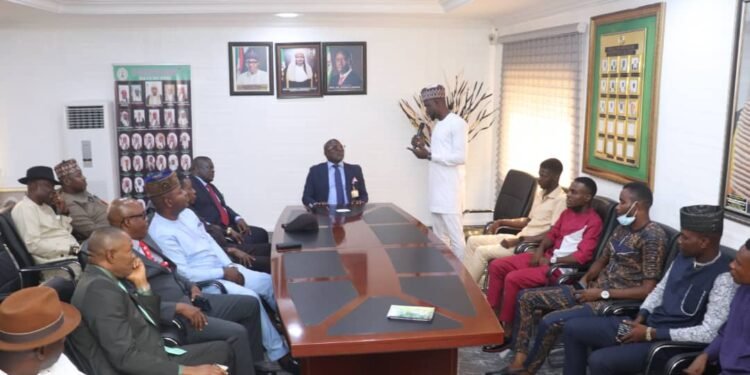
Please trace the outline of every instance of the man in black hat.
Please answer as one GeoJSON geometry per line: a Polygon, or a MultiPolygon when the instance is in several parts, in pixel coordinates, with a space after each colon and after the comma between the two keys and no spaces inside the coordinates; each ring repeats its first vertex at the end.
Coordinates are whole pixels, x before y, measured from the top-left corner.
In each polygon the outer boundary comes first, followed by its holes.
{"type": "Polygon", "coordinates": [[[576,318],[568,320],[564,328],[565,360],[564,374],[569,375],[585,374],[587,365],[591,374],[638,373],[642,371],[653,342],[667,340],[709,343],[715,338],[720,327],[726,320],[729,310],[729,306],[737,287],[728,271],[731,257],[720,252],[720,241],[723,228],[723,209],[717,206],[700,205],[684,207],[680,210],[681,220],[681,232],[678,240],[680,251],[662,279],[644,301],[636,318],[630,321],[617,316],[576,318]]]}
{"type": "Polygon", "coordinates": [[[36,166],[28,169],[25,177],[18,180],[21,184],[27,185],[27,192],[23,199],[13,208],[11,215],[19,233],[36,263],[45,263],[70,258],[74,258],[79,246],[72,233],[71,219],[68,215],[68,209],[64,202],[54,190],[54,186],[60,184],[55,178],[52,168],[44,166],[36,166]]]}

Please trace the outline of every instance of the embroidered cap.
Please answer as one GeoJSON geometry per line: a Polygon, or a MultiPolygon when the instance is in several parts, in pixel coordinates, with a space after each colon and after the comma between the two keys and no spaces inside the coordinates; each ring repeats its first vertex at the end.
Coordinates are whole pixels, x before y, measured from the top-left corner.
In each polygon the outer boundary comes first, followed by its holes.
{"type": "Polygon", "coordinates": [[[695,232],[706,233],[723,233],[723,223],[724,211],[720,206],[706,205],[695,205],[693,206],[687,206],[680,209],[681,228],[695,232]]]}
{"type": "Polygon", "coordinates": [[[62,180],[64,178],[68,176],[76,173],[81,172],[81,170],[77,163],[76,159],[67,159],[69,160],[64,160],[60,163],[55,166],[54,169],[58,179],[62,180]]]}
{"type": "Polygon", "coordinates": [[[441,85],[437,84],[437,85],[430,86],[423,88],[420,94],[423,101],[433,99],[438,99],[445,98],[445,88],[441,85]]]}
{"type": "Polygon", "coordinates": [[[176,173],[168,169],[160,171],[151,173],[146,177],[145,182],[146,183],[145,188],[146,193],[149,198],[154,198],[168,193],[180,187],[180,183],[176,173]]]}

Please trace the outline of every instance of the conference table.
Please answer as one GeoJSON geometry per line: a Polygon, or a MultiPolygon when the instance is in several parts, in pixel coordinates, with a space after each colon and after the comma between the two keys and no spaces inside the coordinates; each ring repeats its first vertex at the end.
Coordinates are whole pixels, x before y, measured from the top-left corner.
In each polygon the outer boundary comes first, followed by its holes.
{"type": "Polygon", "coordinates": [[[307,211],[301,206],[287,206],[280,216],[273,233],[273,249],[271,266],[274,289],[280,313],[293,356],[300,360],[303,374],[456,374],[458,370],[457,348],[502,342],[502,329],[484,296],[461,263],[443,243],[423,224],[392,203],[369,203],[364,206],[352,208],[350,212],[337,212],[333,209],[316,214],[318,231],[289,233],[281,226],[307,211]],[[385,317],[391,305],[434,306],[434,318],[429,322],[392,320],[385,317]],[[284,242],[301,243],[301,249],[278,252],[275,245],[284,242]]]}

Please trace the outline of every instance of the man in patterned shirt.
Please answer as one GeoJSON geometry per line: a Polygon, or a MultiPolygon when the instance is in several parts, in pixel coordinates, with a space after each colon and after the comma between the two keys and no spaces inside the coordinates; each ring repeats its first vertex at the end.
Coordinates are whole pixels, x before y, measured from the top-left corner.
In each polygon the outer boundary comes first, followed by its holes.
{"type": "Polygon", "coordinates": [[[655,287],[661,274],[666,253],[667,236],[659,224],[650,221],[649,211],[653,201],[653,194],[646,184],[638,182],[626,184],[622,189],[616,209],[620,225],[612,232],[603,255],[596,260],[579,282],[587,287],[583,290],[577,290],[571,285],[557,286],[524,290],[519,298],[519,318],[520,322],[513,347],[515,356],[510,366],[505,369],[504,373],[535,373],[540,368],[560,334],[566,321],[575,317],[590,317],[600,315],[609,299],[644,299],[655,287]],[[534,326],[534,314],[535,310],[552,311],[541,320],[537,328],[533,346],[529,350],[529,342],[534,326]]]}
{"type": "Polygon", "coordinates": [[[678,240],[680,251],[663,278],[646,298],[635,320],[629,321],[617,316],[573,318],[567,321],[563,330],[565,353],[564,375],[585,374],[587,366],[591,374],[638,373],[642,371],[653,341],[687,341],[709,343],[715,338],[720,327],[726,320],[729,310],[729,306],[737,287],[728,271],[731,257],[720,252],[720,242],[723,229],[723,208],[716,206],[699,205],[684,207],[680,210],[681,222],[681,234],[678,240]]]}

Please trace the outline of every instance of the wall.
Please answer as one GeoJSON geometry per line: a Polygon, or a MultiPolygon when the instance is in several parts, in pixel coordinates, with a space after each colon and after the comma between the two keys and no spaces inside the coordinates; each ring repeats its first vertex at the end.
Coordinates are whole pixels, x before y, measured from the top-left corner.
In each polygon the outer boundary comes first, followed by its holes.
{"type": "MultiPolygon", "coordinates": [[[[235,210],[243,214],[248,222],[271,229],[284,206],[299,203],[308,166],[323,161],[322,144],[334,136],[346,144],[346,160],[363,166],[372,202],[394,202],[429,224],[426,202],[426,163],[416,160],[405,148],[414,132],[397,106],[398,99],[410,97],[426,84],[444,81],[444,77],[463,72],[469,80],[488,80],[491,47],[486,40],[490,24],[449,22],[437,20],[363,18],[340,22],[255,22],[251,19],[232,17],[77,17],[47,16],[23,24],[0,26],[0,148],[0,187],[13,187],[31,164],[53,165],[69,155],[61,155],[62,109],[65,102],[85,100],[113,100],[112,63],[175,63],[192,65],[195,155],[211,155],[217,167],[216,181],[235,210]],[[368,49],[368,96],[343,96],[306,99],[280,100],[273,97],[229,97],[228,90],[227,41],[265,41],[282,42],[366,40],[368,49]]],[[[491,166],[492,133],[488,132],[471,143],[468,170],[469,207],[486,207],[493,199],[491,166]]]]}
{"type": "MultiPolygon", "coordinates": [[[[679,207],[693,204],[719,204],[727,117],[733,62],[734,27],[737,1],[732,0],[667,0],[663,42],[654,190],[655,201],[651,218],[679,229],[679,207]]],[[[500,36],[580,22],[587,23],[593,16],[649,4],[654,1],[629,0],[625,1],[608,1],[532,21],[504,25],[500,30],[500,36]]],[[[737,248],[750,236],[750,228],[726,219],[723,244],[737,248]]],[[[621,185],[597,178],[600,194],[614,198],[618,197],[621,185]]],[[[585,100],[585,92],[581,97],[585,100]]]]}

